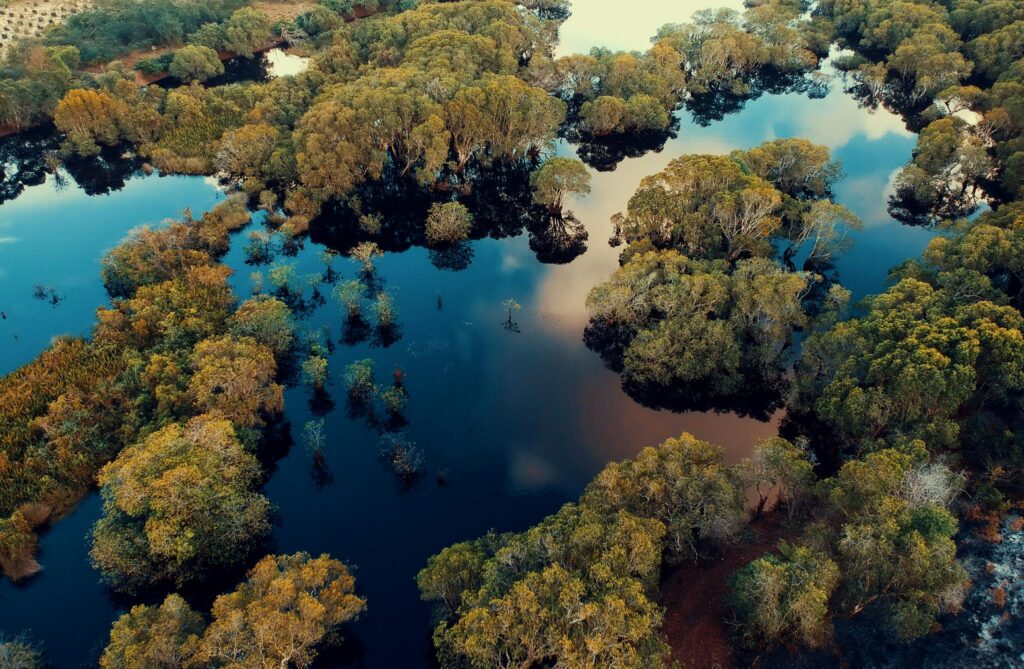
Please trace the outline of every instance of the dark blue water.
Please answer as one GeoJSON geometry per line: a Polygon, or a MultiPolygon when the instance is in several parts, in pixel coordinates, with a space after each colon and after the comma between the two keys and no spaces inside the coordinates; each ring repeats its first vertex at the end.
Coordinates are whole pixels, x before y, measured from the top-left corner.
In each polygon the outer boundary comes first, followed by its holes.
{"type": "Polygon", "coordinates": [[[107,300],[98,275],[102,255],[118,243],[130,229],[146,224],[158,224],[169,217],[179,216],[186,207],[200,213],[209,208],[224,195],[207,180],[188,177],[155,177],[130,179],[122,190],[105,195],[88,196],[71,177],[65,173],[58,179],[50,176],[44,184],[27,188],[19,197],[0,206],[0,306],[7,319],[0,319],[0,374],[4,374],[34,358],[54,336],[63,334],[86,335],[90,331],[95,309],[107,300]],[[58,304],[32,297],[36,284],[56,291],[58,304]]]}
{"type": "MultiPolygon", "coordinates": [[[[429,609],[420,602],[413,578],[428,556],[456,541],[477,536],[492,528],[516,531],[534,523],[572,497],[607,461],[632,456],[642,447],[685,431],[721,444],[733,461],[747,453],[756,438],[774,433],[774,425],[725,414],[673,414],[648,410],[631,401],[619,388],[619,381],[582,342],[587,291],[614,271],[618,251],[607,246],[609,216],[622,209],[643,176],[656,172],[681,153],[726,152],[778,137],[801,136],[829,145],[845,163],[847,176],[838,186],[838,199],[864,218],[865,229],[836,267],[843,282],[858,298],[883,288],[887,268],[921,252],[932,232],[898,225],[885,214],[886,185],[909,156],[915,139],[892,114],[862,110],[836,87],[824,100],[795,95],[765,96],[708,128],[683,119],[679,135],[663,151],[624,161],[612,172],[595,173],[592,194],[571,206],[590,231],[589,251],[566,266],[538,264],[525,236],[474,241],[472,265],[460,272],[438,270],[422,248],[380,258],[377,273],[398,304],[401,339],[389,347],[337,345],[329,360],[333,382],[327,389],[338,407],[326,415],[328,477],[314,477],[311,457],[301,445],[302,425],[312,417],[309,390],[299,387],[286,392],[287,415],[296,444],[277,462],[264,491],[278,508],[273,550],[327,552],[356,566],[357,590],[369,600],[368,612],[350,628],[344,654],[324,661],[325,666],[426,667],[429,650],[429,609]],[[378,436],[364,421],[347,416],[342,376],[349,361],[374,358],[379,383],[388,383],[394,366],[404,368],[409,396],[406,436],[424,452],[427,475],[414,487],[401,486],[378,456],[378,436]],[[521,304],[518,334],[505,330],[502,302],[511,297],[521,304]],[[437,473],[443,472],[448,485],[437,485],[437,473]]],[[[39,353],[54,334],[88,331],[93,309],[104,300],[97,274],[100,255],[131,228],[190,208],[204,210],[222,195],[207,179],[139,177],[108,197],[88,198],[72,183],[59,190],[49,181],[0,206],[0,237],[16,240],[0,244],[0,299],[10,318],[0,324],[0,340],[15,344],[0,349],[0,371],[8,371],[39,353]],[[31,297],[36,282],[52,284],[67,299],[54,308],[31,297]]],[[[95,494],[41,538],[43,573],[21,586],[0,582],[0,628],[10,634],[28,630],[45,646],[55,667],[76,667],[93,659],[119,609],[89,567],[85,534],[100,512],[95,494]]],[[[301,327],[328,328],[335,343],[341,336],[342,316],[330,298],[301,327]]],[[[236,292],[247,298],[253,268],[243,263],[240,238],[226,260],[235,269],[236,292]]],[[[321,246],[307,240],[296,261],[298,274],[322,273],[321,246]]],[[[340,257],[335,266],[346,279],[356,275],[356,265],[340,257]]]]}

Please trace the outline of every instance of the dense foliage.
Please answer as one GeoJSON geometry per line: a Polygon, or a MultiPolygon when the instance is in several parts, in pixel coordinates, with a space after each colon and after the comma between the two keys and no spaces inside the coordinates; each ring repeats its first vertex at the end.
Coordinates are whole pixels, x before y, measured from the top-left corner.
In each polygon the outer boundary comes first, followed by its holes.
{"type": "Polygon", "coordinates": [[[273,299],[252,300],[235,313],[236,301],[227,282],[229,270],[215,261],[227,248],[228,233],[246,223],[249,215],[237,199],[230,199],[202,217],[139,230],[108,254],[103,263],[103,279],[115,301],[100,311],[91,341],[60,340],[37,360],[3,379],[3,507],[3,567],[14,578],[34,571],[32,529],[64,510],[98,480],[103,488],[107,513],[97,526],[93,557],[114,583],[129,590],[159,579],[185,580],[201,571],[200,565],[230,563],[244,557],[240,548],[266,529],[267,502],[253,491],[262,477],[252,453],[265,418],[282,410],[281,387],[275,383],[277,357],[285,355],[293,338],[287,306],[273,299]],[[217,504],[221,511],[211,517],[209,504],[217,504]],[[200,532],[196,528],[207,521],[215,523],[200,532]],[[121,454],[100,473],[101,466],[121,454]]]}
{"type": "MultiPolygon", "coordinates": [[[[821,0],[810,14],[802,2],[765,2],[742,13],[710,10],[659,30],[647,52],[554,56],[558,25],[569,8],[559,0],[398,3],[376,17],[377,3],[325,0],[280,29],[307,38],[313,64],[306,73],[273,81],[206,88],[198,83],[220,72],[219,49],[251,56],[275,29],[267,17],[237,1],[205,3],[104,0],[42,39],[12,46],[0,71],[0,123],[17,128],[53,118],[67,155],[92,155],[127,142],[163,172],[221,173],[272,210],[283,192],[289,234],[301,234],[322,211],[342,211],[360,234],[387,243],[378,201],[416,201],[416,238],[432,245],[438,266],[464,267],[467,238],[497,218],[540,213],[548,228],[531,227],[531,246],[549,260],[584,240],[565,198],[590,191],[589,175],[579,161],[542,157],[557,135],[587,140],[579,155],[612,167],[619,135],[666,137],[680,104],[705,123],[766,90],[809,90],[818,61],[835,41],[854,50],[836,58],[860,100],[896,107],[920,133],[913,157],[896,178],[891,212],[906,221],[932,223],[973,213],[986,195],[994,209],[975,220],[951,221],[919,260],[896,269],[891,287],[848,314],[845,291],[818,276],[860,222],[830,197],[841,170],[825,147],[784,138],[730,155],[684,155],[644,180],[615,224],[617,241],[626,243],[619,270],[590,293],[587,341],[619,372],[630,394],[657,407],[734,409],[761,416],[789,401],[788,429],[802,439],[761,442],[747,461],[727,468],[718,449],[687,435],[605,468],[579,499],[525,532],[456,544],[433,557],[417,579],[424,597],[442,606],[434,641],[443,667],[651,667],[666,659],[657,590],[663,560],[700,560],[740,538],[749,515],[745,493],[757,494],[756,517],[772,500],[804,529],[735,574],[731,603],[740,640],[758,649],[780,644],[829,645],[833,620],[873,609],[905,640],[927,634],[963,599],[967,575],[956,559],[956,499],[966,485],[977,503],[998,511],[1024,467],[1020,418],[1024,393],[1020,198],[1024,175],[1021,2],[821,0]],[[81,66],[154,45],[180,46],[168,60],[142,65],[195,83],[174,90],[137,86],[134,74],[113,63],[90,75],[81,66]],[[526,204],[490,188],[490,178],[530,184],[526,204]],[[789,376],[796,331],[810,329],[789,376]],[[816,477],[805,443],[822,459],[816,477]]],[[[92,340],[61,339],[37,360],[0,381],[0,566],[14,578],[33,572],[34,529],[99,482],[105,510],[93,533],[93,559],[113,586],[130,591],[155,583],[183,584],[239,562],[268,527],[268,502],[257,490],[262,474],[255,456],[261,430],[282,407],[277,368],[294,345],[288,265],[270,271],[279,296],[237,304],[218,259],[248,216],[237,199],[205,216],[138,232],[104,259],[103,280],[115,302],[100,311],[92,340]]],[[[264,558],[235,592],[217,599],[209,622],[174,594],[158,607],[136,607],[115,625],[102,666],[308,666],[319,644],[365,607],[341,563],[301,555],[264,558]]],[[[350,398],[402,410],[405,389],[376,386],[370,361],[359,361],[345,374],[350,398]]],[[[360,320],[367,287],[354,281],[335,288],[349,322],[360,320]]],[[[300,370],[317,391],[327,382],[326,357],[312,350],[300,370]]],[[[379,243],[362,238],[351,250],[371,280],[379,243]]],[[[381,325],[394,318],[390,297],[379,291],[373,308],[381,325]]],[[[32,653],[18,642],[4,642],[0,653],[32,653]]]]}
{"type": "MultiPolygon", "coordinates": [[[[599,351],[611,367],[622,372],[625,389],[645,403],[676,408],[733,408],[760,414],[781,402],[786,365],[785,353],[791,345],[794,332],[809,325],[807,296],[822,279],[812,271],[843,247],[847,232],[860,226],[855,214],[830,200],[832,185],[842,171],[825,148],[800,139],[775,140],[729,156],[689,155],[674,160],[662,172],[645,178],[629,203],[627,214],[615,216],[616,240],[627,242],[621,265],[609,281],[594,288],[587,299],[591,318],[586,334],[587,344],[599,351]],[[795,273],[787,266],[791,258],[802,249],[807,271],[795,273]],[[781,263],[775,260],[777,246],[785,249],[781,263]]],[[[838,288],[830,296],[842,302],[838,288]]]]}
{"type": "Polygon", "coordinates": [[[71,15],[64,24],[55,27],[46,37],[46,44],[57,46],[69,45],[78,49],[84,62],[89,63],[111,60],[128,51],[155,46],[181,44],[186,36],[196,31],[205,24],[223,21],[246,4],[244,0],[216,0],[200,3],[177,0],[99,0],[93,8],[71,15]]]}
{"type": "Polygon", "coordinates": [[[137,605],[113,624],[109,642],[100,661],[101,669],[133,669],[139,667],[166,669],[229,667],[235,669],[268,669],[272,667],[309,667],[324,643],[337,641],[338,628],[344,623],[354,619],[366,608],[365,600],[354,594],[355,580],[345,565],[324,555],[314,558],[304,552],[291,555],[267,556],[257,563],[237,589],[215,599],[209,623],[177,594],[171,594],[158,606],[137,605]]]}
{"type": "Polygon", "coordinates": [[[718,547],[734,539],[745,514],[739,470],[724,466],[720,448],[686,435],[643,450],[635,460],[611,464],[592,483],[577,504],[570,504],[522,534],[496,535],[453,545],[432,558],[417,578],[423,598],[437,601],[445,616],[433,635],[443,667],[514,668],[546,665],[577,668],[611,666],[640,668],[661,665],[668,651],[659,634],[662,613],[655,601],[663,554],[683,558],[718,547]]]}

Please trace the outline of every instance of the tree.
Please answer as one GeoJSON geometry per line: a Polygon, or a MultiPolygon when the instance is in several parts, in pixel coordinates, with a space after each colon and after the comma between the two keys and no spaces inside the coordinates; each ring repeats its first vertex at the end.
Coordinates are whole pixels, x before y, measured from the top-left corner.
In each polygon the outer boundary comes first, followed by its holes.
{"type": "Polygon", "coordinates": [[[1015,61],[1024,55],[1024,20],[1017,20],[1013,22],[987,34],[980,36],[969,44],[970,51],[979,72],[990,80],[995,80],[1015,61]]]}
{"type": "Polygon", "coordinates": [[[346,319],[351,322],[358,321],[362,316],[362,311],[363,301],[366,296],[366,292],[365,283],[354,279],[337,284],[333,292],[335,297],[344,309],[346,319]]]}
{"type": "Polygon", "coordinates": [[[338,628],[344,623],[357,617],[365,608],[365,600],[353,594],[354,579],[344,565],[326,555],[314,559],[304,552],[291,555],[268,556],[260,560],[234,592],[219,596],[213,604],[212,619],[209,625],[177,594],[170,594],[160,606],[136,606],[114,623],[108,645],[100,662],[102,669],[192,669],[204,668],[275,669],[281,667],[307,668],[317,656],[318,646],[324,642],[336,642],[338,628]]]}
{"type": "Polygon", "coordinates": [[[4,637],[0,637],[0,666],[11,669],[42,669],[44,664],[41,652],[28,642],[20,638],[9,639],[4,637]]]}
{"type": "Polygon", "coordinates": [[[271,125],[263,123],[244,125],[236,129],[227,131],[220,139],[215,159],[218,168],[233,177],[242,180],[250,180],[254,184],[263,185],[285,176],[285,170],[278,150],[281,139],[281,133],[271,125]]]}
{"type": "Polygon", "coordinates": [[[201,82],[220,75],[224,73],[224,67],[217,53],[213,49],[203,46],[189,45],[177,50],[168,68],[168,74],[186,83],[197,81],[201,82]]]}
{"type": "Polygon", "coordinates": [[[550,214],[554,216],[561,215],[566,196],[590,193],[591,176],[585,165],[580,160],[556,156],[547,160],[535,171],[531,174],[531,186],[534,190],[534,201],[547,206],[550,214]]]}
{"type": "Polygon", "coordinates": [[[345,565],[325,555],[314,558],[304,552],[291,555],[266,556],[249,572],[247,580],[232,593],[219,596],[213,604],[212,621],[204,633],[195,657],[204,666],[268,669],[279,667],[307,668],[317,656],[317,646],[337,632],[341,625],[356,618],[366,607],[365,600],[354,594],[355,580],[345,565]]]}
{"type": "Polygon", "coordinates": [[[271,32],[271,23],[269,18],[263,13],[248,7],[244,7],[235,11],[227,21],[224,28],[224,48],[246,58],[252,57],[253,53],[265,44],[271,32]]]}
{"type": "Polygon", "coordinates": [[[793,249],[799,249],[809,242],[808,262],[828,260],[838,253],[847,249],[850,243],[848,232],[863,230],[863,225],[860,219],[846,207],[827,200],[817,200],[809,205],[800,217],[800,221],[791,234],[793,249]]]}
{"type": "Polygon", "coordinates": [[[425,226],[425,235],[428,245],[435,246],[451,245],[468,239],[472,228],[472,215],[465,206],[457,202],[447,202],[445,203],[434,203],[429,210],[425,226]]]}
{"type": "Polygon", "coordinates": [[[608,513],[624,510],[640,518],[654,518],[666,527],[666,545],[670,555],[681,558],[698,559],[710,546],[727,543],[735,539],[746,518],[746,513],[742,490],[724,464],[722,449],[684,433],[679,439],[670,439],[655,447],[644,448],[635,459],[609,465],[590,483],[580,502],[608,513]]]}
{"type": "Polygon", "coordinates": [[[629,112],[628,104],[619,98],[611,96],[600,96],[594,100],[585,102],[581,107],[579,112],[581,128],[586,132],[595,136],[599,137],[615,133],[620,133],[626,130],[626,122],[629,112]]]}
{"type": "Polygon", "coordinates": [[[951,298],[957,293],[939,289],[915,278],[905,278],[886,292],[868,299],[865,316],[841,322],[830,330],[807,338],[797,370],[798,403],[834,430],[842,445],[849,449],[869,451],[897,444],[908,438],[921,438],[934,449],[956,447],[960,440],[959,419],[973,398],[1010,398],[1023,389],[1020,362],[1024,347],[1016,333],[1024,324],[1018,311],[985,301],[961,305],[951,298]]]}
{"type": "Polygon", "coordinates": [[[626,216],[619,223],[619,233],[628,244],[645,239],[658,248],[674,248],[687,255],[696,258],[724,257],[733,261],[749,255],[762,255],[770,252],[767,240],[781,224],[775,213],[782,201],[780,193],[763,179],[746,173],[739,162],[728,157],[708,155],[688,155],[674,160],[660,173],[644,178],[639,188],[630,200],[626,216]]]}
{"type": "Polygon", "coordinates": [[[222,331],[223,325],[235,303],[227,278],[231,272],[225,265],[188,267],[173,279],[140,287],[130,299],[116,301],[111,308],[100,309],[97,313],[98,322],[93,336],[99,341],[114,345],[159,350],[182,349],[222,331]]]}
{"type": "Polygon", "coordinates": [[[67,136],[67,148],[75,153],[89,155],[98,153],[101,145],[111,146],[120,141],[119,120],[126,110],[124,103],[117,100],[104,91],[75,89],[69,92],[58,104],[54,113],[54,121],[58,130],[67,136]]]}
{"type": "Polygon", "coordinates": [[[300,179],[310,192],[322,201],[347,195],[360,179],[364,168],[359,165],[361,131],[357,124],[355,111],[333,100],[326,100],[313,106],[303,117],[295,133],[296,157],[300,179]]]}
{"type": "Polygon", "coordinates": [[[957,235],[935,237],[927,246],[923,255],[928,263],[942,273],[951,273],[961,270],[974,272],[987,278],[993,287],[1003,293],[1015,304],[1019,306],[1024,282],[1024,222],[1020,205],[1008,204],[1000,208],[998,213],[984,212],[975,223],[969,225],[957,235]]]}
{"type": "Polygon", "coordinates": [[[372,359],[363,359],[349,364],[345,372],[345,378],[350,400],[364,405],[369,403],[378,390],[374,380],[374,364],[372,359]]]}
{"type": "Polygon", "coordinates": [[[993,165],[983,141],[968,128],[965,122],[956,117],[948,116],[930,123],[919,135],[913,158],[897,177],[895,194],[890,201],[890,210],[908,210],[911,214],[922,213],[938,218],[954,217],[969,214],[978,206],[978,188],[992,173],[993,165]]]}
{"type": "Polygon", "coordinates": [[[816,480],[808,454],[801,448],[782,438],[773,438],[760,441],[755,445],[753,455],[741,463],[741,473],[746,485],[754,488],[759,498],[757,513],[762,513],[772,491],[777,495],[777,505],[787,509],[791,518],[809,494],[816,480]]]}
{"type": "Polygon", "coordinates": [[[488,161],[498,158],[520,159],[544,146],[555,137],[556,129],[565,116],[565,105],[542,90],[528,85],[515,76],[486,74],[477,84],[460,90],[445,108],[445,121],[453,139],[453,145],[457,155],[456,172],[461,172],[470,159],[474,157],[488,161]],[[490,150],[484,154],[485,147],[490,150]]]}
{"type": "Polygon", "coordinates": [[[550,661],[571,668],[618,666],[631,669],[661,665],[668,651],[658,635],[662,615],[651,598],[660,566],[662,526],[657,521],[637,518],[623,511],[606,514],[583,506],[570,504],[523,534],[483,540],[464,548],[477,555],[456,557],[451,551],[434,560],[418,577],[425,597],[447,596],[449,602],[462,601],[454,620],[441,622],[433,635],[443,666],[498,667],[517,668],[550,661]]]}
{"type": "Polygon", "coordinates": [[[179,669],[188,665],[194,654],[205,625],[202,616],[197,613],[177,594],[169,594],[160,606],[137,605],[118,619],[112,626],[109,642],[100,661],[101,669],[179,669]]]}
{"type": "Polygon", "coordinates": [[[831,559],[806,547],[781,542],[778,555],[771,554],[753,561],[734,575],[732,581],[731,605],[740,621],[743,637],[751,646],[762,648],[796,641],[810,647],[819,647],[831,641],[832,631],[829,602],[840,580],[839,568],[831,559]]]}
{"type": "Polygon", "coordinates": [[[149,584],[171,579],[179,585],[202,575],[206,569],[230,566],[243,558],[252,541],[268,532],[269,501],[252,490],[261,476],[260,464],[240,443],[230,422],[218,415],[203,414],[184,425],[173,423],[124,450],[117,459],[103,467],[98,477],[104,501],[104,515],[93,528],[92,560],[115,588],[130,592],[149,584]]]}
{"type": "Polygon", "coordinates": [[[237,338],[250,338],[272,351],[275,357],[279,361],[293,348],[295,337],[291,311],[285,303],[275,298],[267,297],[257,297],[244,301],[228,319],[228,331],[237,338]]]}
{"type": "Polygon", "coordinates": [[[803,138],[787,138],[767,141],[756,147],[745,151],[736,151],[733,155],[743,161],[754,173],[773,184],[784,193],[797,199],[812,199],[830,197],[835,182],[843,175],[840,161],[832,160],[827,146],[817,145],[803,138]]]}
{"type": "Polygon", "coordinates": [[[829,502],[842,523],[836,541],[835,550],[842,577],[837,597],[841,610],[856,613],[872,602],[880,602],[889,610],[898,636],[913,638],[929,633],[935,624],[935,616],[958,608],[966,591],[966,573],[956,558],[956,547],[952,538],[957,530],[957,521],[946,508],[958,491],[957,477],[940,465],[938,470],[926,461],[923,443],[900,451],[889,449],[867,455],[864,459],[847,462],[831,484],[829,502]],[[941,485],[918,485],[923,476],[941,481],[941,485]]]}
{"type": "MultiPolygon", "coordinates": [[[[593,288],[586,301],[591,318],[585,336],[589,345],[600,353],[613,368],[622,370],[625,389],[651,404],[685,407],[719,406],[745,396],[758,397],[763,390],[770,397],[782,378],[781,356],[792,340],[792,331],[806,323],[801,301],[811,281],[807,274],[786,272],[773,261],[755,259],[740,261],[731,273],[725,262],[691,260],[674,251],[637,251],[604,283],[593,288]]],[[[752,404],[746,410],[758,411],[752,404]]]]}
{"type": "Polygon", "coordinates": [[[351,257],[361,263],[366,274],[372,274],[374,270],[374,258],[383,256],[383,252],[375,242],[359,242],[351,251],[351,257]]]}
{"type": "Polygon", "coordinates": [[[934,95],[947,88],[955,85],[969,76],[972,70],[972,64],[959,52],[960,42],[957,34],[945,25],[931,24],[917,31],[912,37],[905,40],[892,54],[888,60],[889,67],[897,72],[905,80],[913,84],[911,95],[912,99],[934,95]]]}
{"type": "Polygon", "coordinates": [[[416,576],[422,599],[429,601],[440,601],[446,608],[446,613],[450,615],[455,614],[461,606],[465,596],[474,594],[482,585],[484,565],[490,556],[484,541],[470,541],[455,544],[446,548],[428,559],[427,566],[416,576]]]}
{"type": "Polygon", "coordinates": [[[327,359],[319,355],[312,355],[304,360],[301,367],[302,372],[303,382],[307,384],[318,391],[322,391],[327,381],[328,373],[328,363],[327,359]]]}
{"type": "Polygon", "coordinates": [[[239,427],[262,427],[264,415],[279,413],[283,406],[283,388],[274,382],[277,368],[272,351],[251,338],[224,337],[205,340],[196,345],[192,358],[194,372],[189,383],[189,391],[198,407],[203,410],[219,412],[239,427]]]}

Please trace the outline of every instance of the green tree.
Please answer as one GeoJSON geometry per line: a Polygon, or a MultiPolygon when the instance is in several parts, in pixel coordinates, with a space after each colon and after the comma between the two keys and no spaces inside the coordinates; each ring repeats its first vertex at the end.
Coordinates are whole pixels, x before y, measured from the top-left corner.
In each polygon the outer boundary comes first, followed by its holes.
{"type": "Polygon", "coordinates": [[[841,611],[856,613],[871,602],[878,602],[889,609],[897,633],[905,639],[925,635],[934,627],[936,615],[958,609],[966,592],[967,574],[956,558],[956,548],[953,539],[959,525],[946,508],[959,491],[959,478],[943,466],[928,464],[923,457],[924,446],[916,443],[912,449],[902,452],[890,449],[870,454],[863,459],[847,462],[830,486],[829,501],[842,524],[835,543],[836,559],[842,575],[836,599],[841,611]]]}
{"type": "Polygon", "coordinates": [[[279,361],[294,347],[295,335],[291,311],[285,303],[275,298],[267,297],[256,297],[245,301],[238,308],[228,319],[229,332],[237,338],[250,338],[272,351],[279,361]]]}
{"type": "Polygon", "coordinates": [[[265,14],[248,7],[244,7],[234,12],[224,25],[224,48],[244,57],[252,57],[253,53],[265,44],[271,33],[271,21],[265,14]]]}
{"type": "Polygon", "coordinates": [[[754,173],[773,184],[782,192],[792,197],[802,199],[812,199],[830,197],[835,182],[843,175],[841,162],[832,159],[828,147],[814,144],[803,138],[786,138],[767,141],[754,148],[744,151],[736,151],[733,155],[743,161],[754,173]]]}
{"type": "Polygon", "coordinates": [[[911,162],[897,176],[894,203],[915,210],[921,210],[937,218],[953,217],[971,213],[977,207],[979,186],[991,176],[994,166],[982,139],[977,137],[960,118],[950,116],[934,121],[921,131],[911,162]]]}
{"type": "Polygon", "coordinates": [[[41,669],[45,666],[43,660],[41,652],[30,643],[20,638],[11,638],[0,637],[0,666],[12,669],[41,669]]]}
{"type": "Polygon", "coordinates": [[[808,454],[805,450],[782,438],[777,437],[758,442],[755,446],[752,456],[741,463],[740,471],[746,487],[753,487],[759,498],[758,513],[762,512],[771,494],[776,494],[777,506],[786,508],[791,517],[811,494],[816,478],[808,454]]]}
{"type": "Polygon", "coordinates": [[[431,206],[426,220],[424,232],[428,245],[433,246],[451,245],[468,239],[472,228],[472,215],[465,206],[457,202],[447,202],[445,203],[435,203],[431,206]]]}
{"type": "Polygon", "coordinates": [[[818,647],[829,643],[832,635],[830,600],[840,580],[839,568],[831,559],[806,547],[792,545],[782,542],[779,547],[779,555],[770,554],[753,561],[734,575],[732,581],[731,604],[740,622],[743,639],[752,646],[762,648],[784,643],[795,642],[811,647],[818,647]]]}
{"type": "Polygon", "coordinates": [[[637,252],[604,283],[593,288],[586,301],[591,318],[587,332],[588,344],[603,354],[612,366],[621,366],[626,387],[646,397],[662,397],[661,401],[699,406],[711,399],[724,400],[757,387],[771,387],[779,381],[782,352],[790,345],[793,330],[807,322],[800,302],[810,283],[809,275],[786,272],[773,261],[754,259],[739,262],[732,273],[723,261],[693,261],[674,251],[637,252]]]}
{"type": "Polygon", "coordinates": [[[438,597],[450,604],[462,600],[454,620],[440,622],[433,637],[444,666],[509,667],[532,666],[540,662],[555,662],[564,667],[618,666],[637,669],[662,664],[668,651],[658,634],[662,614],[652,599],[660,565],[662,526],[656,521],[635,518],[625,511],[608,514],[570,504],[526,533],[483,541],[460,550],[461,555],[448,552],[437,558],[417,577],[426,598],[438,597]]]}
{"type": "Polygon", "coordinates": [[[224,67],[217,53],[213,49],[203,46],[189,45],[177,50],[168,68],[168,74],[186,83],[197,81],[201,82],[220,75],[224,73],[224,67]]]}
{"type": "Polygon", "coordinates": [[[833,430],[847,448],[868,451],[896,444],[904,438],[921,438],[934,449],[956,447],[960,439],[959,419],[974,397],[1009,398],[1022,390],[1020,329],[1024,324],[1018,311],[985,301],[959,306],[953,294],[908,277],[884,293],[868,299],[866,315],[840,323],[828,331],[810,336],[805,344],[797,370],[798,405],[811,410],[833,430]]]}
{"type": "Polygon", "coordinates": [[[304,360],[301,367],[303,382],[318,391],[323,390],[328,378],[328,363],[327,359],[319,355],[312,355],[304,360]]]}
{"type": "Polygon", "coordinates": [[[535,171],[531,174],[531,186],[534,192],[534,201],[548,207],[549,213],[556,216],[561,215],[566,196],[590,193],[591,176],[585,165],[580,160],[556,156],[548,159],[535,171]]]}
{"type": "Polygon", "coordinates": [[[693,258],[724,258],[734,261],[749,255],[764,255],[772,252],[767,240],[782,224],[776,213],[782,202],[781,194],[766,181],[745,171],[741,163],[729,157],[708,155],[687,155],[674,160],[660,173],[646,177],[630,200],[627,214],[618,223],[618,232],[628,244],[646,240],[658,248],[673,248],[693,258]]]}
{"type": "Polygon", "coordinates": [[[695,559],[706,553],[707,547],[732,542],[746,521],[747,514],[742,489],[735,477],[724,465],[722,449],[684,433],[680,438],[667,440],[658,446],[645,448],[635,459],[610,464],[591,482],[581,500],[582,504],[609,513],[624,510],[637,517],[657,519],[666,528],[665,543],[670,556],[695,559]]]}

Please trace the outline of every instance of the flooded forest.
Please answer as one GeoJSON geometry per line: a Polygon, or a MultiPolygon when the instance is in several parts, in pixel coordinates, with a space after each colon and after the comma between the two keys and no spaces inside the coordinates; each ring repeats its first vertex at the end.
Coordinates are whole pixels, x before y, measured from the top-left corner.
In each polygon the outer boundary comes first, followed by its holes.
{"type": "Polygon", "coordinates": [[[328,668],[615,669],[758,667],[1024,667],[1024,268],[1024,0],[651,0],[629,7],[603,0],[7,0],[0,18],[0,669],[328,668]]]}

